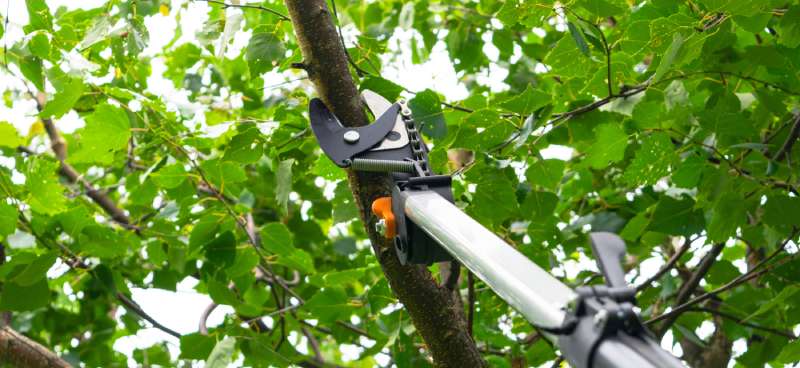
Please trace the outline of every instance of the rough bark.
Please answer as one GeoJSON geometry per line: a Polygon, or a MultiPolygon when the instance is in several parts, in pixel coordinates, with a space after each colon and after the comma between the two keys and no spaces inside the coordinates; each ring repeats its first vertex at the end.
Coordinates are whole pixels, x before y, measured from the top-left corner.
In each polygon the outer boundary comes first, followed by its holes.
{"type": "Polygon", "coordinates": [[[43,368],[67,368],[71,365],[45,347],[17,332],[8,327],[4,327],[0,329],[0,364],[7,364],[14,367],[43,368]]]}
{"type": "MultiPolygon", "coordinates": [[[[396,256],[391,243],[377,233],[374,226],[376,220],[367,209],[375,198],[389,195],[390,183],[386,175],[349,172],[350,185],[375,253],[394,293],[404,305],[418,331],[424,340],[437,366],[446,367],[481,367],[486,365],[468,331],[458,295],[439,285],[425,266],[402,266],[396,256]]],[[[360,126],[368,123],[361,99],[348,68],[347,56],[339,38],[326,2],[322,0],[285,0],[304,59],[303,65],[315,87],[317,94],[341,121],[347,126],[360,126]]]]}

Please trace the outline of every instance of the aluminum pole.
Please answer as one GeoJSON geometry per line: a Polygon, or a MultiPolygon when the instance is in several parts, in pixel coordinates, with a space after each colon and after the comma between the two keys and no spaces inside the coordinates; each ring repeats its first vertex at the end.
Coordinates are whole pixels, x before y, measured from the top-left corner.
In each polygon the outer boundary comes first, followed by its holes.
{"type": "Polygon", "coordinates": [[[434,192],[424,191],[404,191],[406,216],[438,242],[463,265],[475,274],[528,320],[536,325],[558,327],[564,321],[568,304],[577,297],[573,291],[451,203],[434,192]]]}
{"type": "MultiPolygon", "coordinates": [[[[566,316],[566,308],[577,296],[572,290],[441,196],[431,191],[405,191],[401,193],[405,202],[405,215],[438,242],[455,258],[484,282],[530,322],[540,326],[554,327],[561,326],[566,316]]],[[[661,362],[654,362],[643,355],[635,348],[615,339],[608,339],[600,343],[594,355],[594,368],[628,367],[649,368],[682,366],[680,362],[672,355],[660,349],[661,362]]],[[[546,333],[546,337],[558,345],[560,340],[546,333]]]]}

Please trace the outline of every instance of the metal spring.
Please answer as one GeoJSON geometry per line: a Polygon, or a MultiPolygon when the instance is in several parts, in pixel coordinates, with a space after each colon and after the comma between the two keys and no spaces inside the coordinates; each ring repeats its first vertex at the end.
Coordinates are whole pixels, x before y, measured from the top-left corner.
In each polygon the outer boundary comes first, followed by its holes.
{"type": "Polygon", "coordinates": [[[395,172],[414,173],[414,166],[412,162],[406,161],[385,160],[375,159],[366,159],[356,158],[352,160],[351,168],[357,171],[384,172],[395,172]]]}

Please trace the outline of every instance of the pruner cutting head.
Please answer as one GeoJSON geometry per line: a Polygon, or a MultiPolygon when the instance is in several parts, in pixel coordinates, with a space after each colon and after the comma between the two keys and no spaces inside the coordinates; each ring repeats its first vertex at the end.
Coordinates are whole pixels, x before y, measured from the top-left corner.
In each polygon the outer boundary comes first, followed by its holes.
{"type": "MultiPolygon", "coordinates": [[[[400,139],[388,140],[387,136],[397,136],[393,132],[397,127],[397,123],[400,122],[400,128],[405,132],[399,113],[401,107],[397,104],[391,104],[381,96],[371,91],[364,91],[363,96],[369,108],[377,118],[375,122],[366,126],[349,128],[343,126],[335,116],[320,99],[315,98],[310,102],[309,113],[312,129],[322,149],[337,166],[344,167],[349,166],[353,157],[358,154],[371,149],[376,150],[386,142],[392,143],[400,139]]],[[[406,138],[407,144],[407,134],[404,134],[406,138]]]]}

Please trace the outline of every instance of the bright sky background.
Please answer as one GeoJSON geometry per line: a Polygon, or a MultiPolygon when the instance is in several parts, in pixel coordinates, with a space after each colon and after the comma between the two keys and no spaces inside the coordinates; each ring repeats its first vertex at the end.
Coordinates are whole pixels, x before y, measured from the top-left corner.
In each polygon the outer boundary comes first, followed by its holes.
{"type": "MultiPolygon", "coordinates": [[[[183,34],[175,46],[195,41],[194,34],[201,29],[208,16],[209,5],[204,2],[191,2],[186,9],[181,9],[186,0],[172,0],[170,16],[155,15],[145,18],[145,24],[151,35],[150,42],[142,55],[152,57],[152,74],[148,80],[148,92],[161,97],[170,109],[190,115],[197,113],[193,122],[203,123],[206,106],[188,101],[189,93],[175,88],[172,82],[161,76],[165,70],[164,59],[157,56],[179,26],[183,34]],[[182,11],[180,23],[176,23],[174,11],[182,11]]],[[[400,52],[396,58],[385,58],[382,76],[399,83],[414,92],[429,88],[445,95],[448,100],[454,101],[468,97],[468,91],[455,72],[443,45],[440,41],[434,48],[427,63],[417,65],[412,64],[410,52],[400,52]]],[[[154,318],[179,333],[197,332],[199,317],[211,300],[207,295],[196,293],[193,289],[197,282],[188,278],[179,284],[177,292],[155,289],[133,289],[133,299],[154,318]]],[[[119,339],[113,347],[130,357],[134,348],[145,348],[159,341],[167,341],[173,354],[179,353],[178,340],[154,328],[144,328],[136,335],[119,339]]],[[[0,14],[8,17],[10,21],[2,42],[11,44],[25,37],[21,27],[27,23],[27,14],[23,0],[0,0],[0,14]]],[[[33,100],[16,101],[10,109],[0,104],[0,117],[13,123],[23,136],[35,121],[36,109],[33,100]]],[[[508,71],[492,62],[488,72],[478,76],[480,82],[491,86],[495,92],[508,88],[501,82],[507,75],[508,71]]],[[[46,0],[52,11],[60,6],[91,9],[103,4],[104,0],[46,0]]],[[[249,32],[237,32],[225,53],[225,57],[235,57],[248,42],[250,36],[249,32]]],[[[82,126],[83,122],[74,111],[55,121],[60,129],[68,133],[82,126]]],[[[283,73],[269,73],[264,76],[266,86],[272,86],[301,77],[296,71],[288,71],[283,73]]],[[[579,262],[569,261],[561,271],[573,277],[579,269],[596,269],[593,261],[584,256],[579,262]]],[[[392,50],[410,50],[411,31],[398,31],[390,42],[392,50]]],[[[74,51],[66,58],[70,62],[60,66],[65,69],[83,69],[92,67],[74,51]]],[[[547,158],[568,159],[573,151],[565,147],[550,147],[541,153],[547,158]]],[[[9,88],[21,88],[20,80],[0,71],[0,93],[9,88]]],[[[641,280],[653,274],[663,262],[652,258],[641,265],[641,280]]],[[[225,315],[232,312],[232,308],[223,306],[216,309],[207,321],[210,327],[222,322],[225,315]]],[[[483,50],[491,60],[496,60],[499,51],[488,41],[483,50]]],[[[206,129],[210,136],[221,133],[228,128],[225,124],[206,129]]],[[[350,42],[356,32],[352,27],[344,27],[345,39],[350,42]]],[[[700,337],[706,336],[714,329],[710,323],[699,330],[700,337]]],[[[735,352],[742,353],[746,346],[742,341],[736,341],[735,352]]],[[[13,160],[0,156],[0,165],[13,166],[13,160]]],[[[234,107],[242,101],[232,95],[228,102],[234,107]]],[[[672,343],[672,336],[668,333],[663,345],[668,348],[672,343]]],[[[354,357],[358,356],[355,347],[343,347],[354,357]]],[[[93,78],[95,83],[110,82],[110,78],[93,78]]],[[[696,264],[704,252],[699,252],[689,265],[696,264]]],[[[695,250],[703,245],[705,239],[699,239],[694,246],[695,250]]],[[[66,272],[63,266],[50,272],[57,273],[66,272]]],[[[238,9],[228,9],[229,15],[241,11],[238,9]]],[[[292,82],[288,86],[299,86],[302,82],[292,82]]]]}

